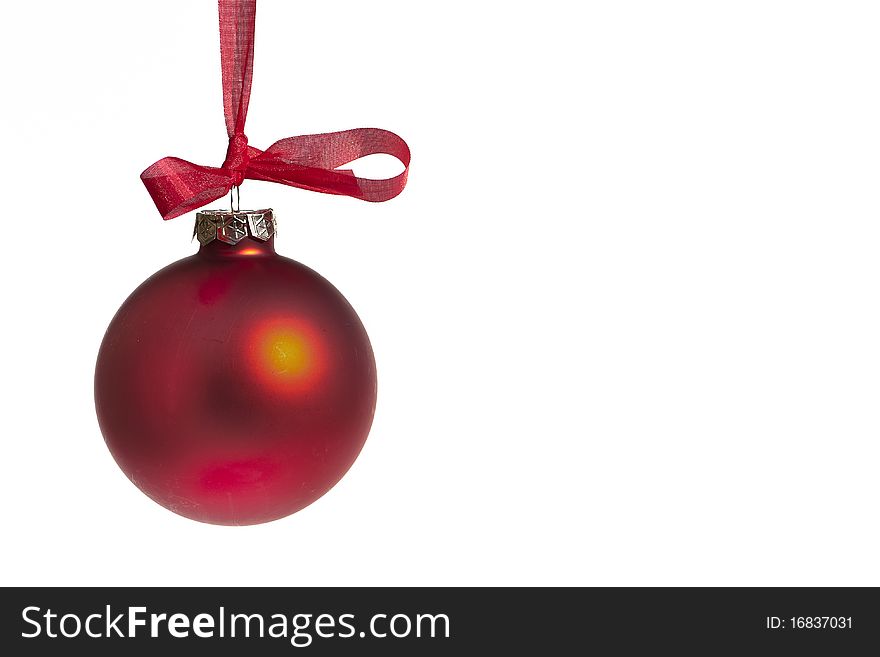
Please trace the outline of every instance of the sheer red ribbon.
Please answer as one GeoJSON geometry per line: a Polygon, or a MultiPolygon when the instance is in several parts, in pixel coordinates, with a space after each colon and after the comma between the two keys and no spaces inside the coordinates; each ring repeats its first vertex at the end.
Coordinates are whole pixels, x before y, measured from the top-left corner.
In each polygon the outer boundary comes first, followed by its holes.
{"type": "Polygon", "coordinates": [[[249,145],[244,129],[252,82],[256,0],[219,0],[221,56],[224,108],[229,144],[225,160],[220,167],[201,166],[175,157],[163,158],[146,169],[141,178],[163,218],[172,219],[223,197],[246,179],[263,180],[330,194],[344,195],[368,201],[379,202],[388,200],[399,194],[406,184],[410,155],[408,146],[398,135],[381,129],[365,128],[281,139],[263,151],[249,145]],[[394,156],[404,164],[404,171],[395,177],[379,180],[359,178],[350,170],[338,168],[367,155],[380,153],[394,156]]]}

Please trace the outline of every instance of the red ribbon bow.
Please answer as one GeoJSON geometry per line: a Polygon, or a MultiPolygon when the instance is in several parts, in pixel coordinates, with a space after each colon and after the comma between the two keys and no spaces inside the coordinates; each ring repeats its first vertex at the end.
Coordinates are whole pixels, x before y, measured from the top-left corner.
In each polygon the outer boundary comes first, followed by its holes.
{"type": "Polygon", "coordinates": [[[140,177],[165,221],[174,218],[223,197],[246,179],[270,181],[319,192],[348,196],[374,202],[386,201],[398,195],[405,187],[410,159],[409,147],[398,135],[381,129],[367,128],[281,139],[263,151],[248,145],[244,130],[252,80],[256,0],[219,0],[221,56],[224,108],[229,144],[225,161],[219,168],[199,165],[174,157],[163,158],[146,169],[140,177]],[[356,177],[351,170],[337,168],[364,156],[379,153],[392,155],[402,162],[405,171],[393,178],[377,180],[356,177]]]}

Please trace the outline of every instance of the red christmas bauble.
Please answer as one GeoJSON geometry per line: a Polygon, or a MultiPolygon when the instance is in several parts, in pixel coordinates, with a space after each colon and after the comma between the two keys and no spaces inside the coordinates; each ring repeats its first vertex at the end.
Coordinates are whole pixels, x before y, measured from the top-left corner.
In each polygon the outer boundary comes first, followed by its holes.
{"type": "Polygon", "coordinates": [[[294,513],[319,498],[340,480],[359,454],[370,428],[376,401],[376,369],[370,341],[355,311],[337,289],[311,269],[275,253],[272,212],[211,212],[199,213],[197,226],[201,247],[198,253],[158,271],[133,292],[113,318],[100,348],[95,375],[95,400],[100,427],[112,455],[130,480],[156,502],[181,515],[204,522],[233,525],[267,522],[294,513]]]}

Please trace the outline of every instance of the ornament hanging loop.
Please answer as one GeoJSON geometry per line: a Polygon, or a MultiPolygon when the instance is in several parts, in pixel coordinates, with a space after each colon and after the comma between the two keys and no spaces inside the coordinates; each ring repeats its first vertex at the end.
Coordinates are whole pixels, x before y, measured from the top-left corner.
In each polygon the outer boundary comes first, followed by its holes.
{"type": "Polygon", "coordinates": [[[233,185],[230,189],[230,212],[240,212],[240,185],[233,185]],[[235,192],[235,205],[233,205],[233,189],[235,192]]]}

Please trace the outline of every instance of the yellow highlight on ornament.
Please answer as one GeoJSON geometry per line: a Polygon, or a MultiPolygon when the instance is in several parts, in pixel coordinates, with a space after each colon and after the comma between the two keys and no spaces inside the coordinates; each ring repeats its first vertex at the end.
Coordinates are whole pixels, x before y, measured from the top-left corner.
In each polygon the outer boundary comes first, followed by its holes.
{"type": "Polygon", "coordinates": [[[264,356],[267,363],[274,374],[285,376],[301,376],[308,373],[312,359],[308,341],[300,334],[293,332],[274,332],[265,339],[264,356]]]}

